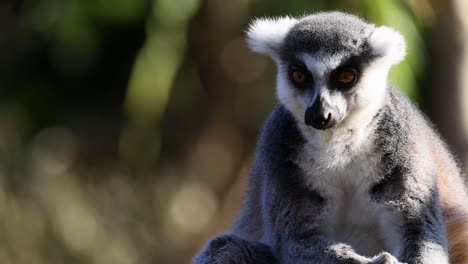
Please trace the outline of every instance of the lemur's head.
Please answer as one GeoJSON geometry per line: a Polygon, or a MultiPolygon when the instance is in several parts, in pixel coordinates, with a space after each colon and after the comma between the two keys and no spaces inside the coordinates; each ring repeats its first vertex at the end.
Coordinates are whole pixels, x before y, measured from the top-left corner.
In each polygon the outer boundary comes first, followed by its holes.
{"type": "Polygon", "coordinates": [[[313,14],[297,19],[288,17],[256,19],[251,25],[247,33],[248,43],[253,51],[268,55],[275,61],[278,67],[277,88],[277,95],[281,103],[300,120],[304,120],[305,124],[314,128],[322,130],[358,122],[366,122],[366,118],[375,114],[382,104],[387,85],[387,77],[391,66],[398,63],[404,58],[406,45],[403,37],[395,30],[386,26],[377,27],[373,24],[368,23],[356,16],[339,12],[313,14]]]}

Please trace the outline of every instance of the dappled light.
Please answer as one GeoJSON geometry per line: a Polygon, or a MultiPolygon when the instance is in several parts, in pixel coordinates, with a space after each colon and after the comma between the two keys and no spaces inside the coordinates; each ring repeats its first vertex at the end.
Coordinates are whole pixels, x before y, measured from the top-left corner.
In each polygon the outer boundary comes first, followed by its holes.
{"type": "MultiPolygon", "coordinates": [[[[205,228],[216,212],[217,206],[217,200],[213,192],[202,184],[195,182],[184,182],[172,196],[169,202],[169,219],[167,219],[170,224],[164,229],[168,238],[177,243],[184,243],[180,240],[185,236],[176,235],[177,233],[184,234],[187,236],[197,234],[205,228]],[[172,230],[179,230],[179,232],[172,233],[172,230]]],[[[184,240],[190,240],[188,236],[184,240]]]]}

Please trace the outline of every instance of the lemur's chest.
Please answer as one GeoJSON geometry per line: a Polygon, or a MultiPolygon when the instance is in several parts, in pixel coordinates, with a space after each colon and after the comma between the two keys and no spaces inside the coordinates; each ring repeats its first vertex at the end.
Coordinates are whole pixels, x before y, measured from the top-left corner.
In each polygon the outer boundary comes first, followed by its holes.
{"type": "Polygon", "coordinates": [[[368,184],[361,182],[350,182],[337,180],[333,193],[327,193],[325,207],[318,219],[318,223],[320,232],[332,240],[338,242],[342,242],[350,245],[360,254],[368,256],[373,256],[383,251],[391,252],[395,255],[398,255],[399,250],[395,243],[400,234],[398,217],[385,206],[372,200],[368,191],[368,184]]]}
{"type": "Polygon", "coordinates": [[[389,210],[385,205],[375,202],[371,197],[369,190],[379,179],[379,159],[376,155],[363,153],[358,155],[345,157],[332,153],[324,152],[322,156],[313,160],[299,159],[298,165],[302,171],[306,183],[310,188],[324,196],[325,204],[323,209],[317,219],[319,232],[335,242],[342,242],[350,245],[359,253],[363,255],[372,256],[384,251],[398,255],[400,250],[396,241],[400,241],[400,233],[398,216],[389,210]]]}

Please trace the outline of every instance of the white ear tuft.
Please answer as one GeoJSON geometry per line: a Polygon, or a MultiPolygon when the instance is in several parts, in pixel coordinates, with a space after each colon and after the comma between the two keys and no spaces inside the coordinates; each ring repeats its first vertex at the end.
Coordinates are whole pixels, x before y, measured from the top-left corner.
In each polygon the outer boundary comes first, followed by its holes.
{"type": "Polygon", "coordinates": [[[380,56],[386,60],[391,64],[397,64],[403,60],[406,54],[406,43],[404,37],[396,30],[390,27],[384,26],[379,27],[375,28],[369,38],[369,42],[372,48],[377,55],[380,56]]]}
{"type": "Polygon", "coordinates": [[[286,16],[287,17],[267,18],[261,18],[255,20],[251,23],[247,32],[247,42],[252,51],[263,54],[272,56],[276,56],[279,48],[287,34],[297,21],[296,19],[286,16]]]}

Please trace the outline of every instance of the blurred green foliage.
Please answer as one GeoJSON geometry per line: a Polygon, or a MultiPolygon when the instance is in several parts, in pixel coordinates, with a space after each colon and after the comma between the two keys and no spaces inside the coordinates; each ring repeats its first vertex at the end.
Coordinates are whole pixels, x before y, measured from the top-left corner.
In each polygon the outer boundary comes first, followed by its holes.
{"type": "Polygon", "coordinates": [[[25,0],[21,1],[5,0],[0,5],[0,63],[0,239],[0,263],[187,263],[217,223],[229,224],[230,217],[221,218],[224,211],[235,213],[228,201],[238,187],[238,178],[243,176],[262,120],[274,104],[274,66],[266,59],[249,53],[242,41],[243,31],[254,16],[303,15],[312,12],[335,9],[357,13],[378,24],[391,25],[402,31],[408,42],[408,58],[392,71],[391,82],[418,101],[418,80],[424,70],[426,48],[423,39],[425,25],[411,1],[394,0],[382,1],[362,0],[307,1],[253,0],[230,1],[212,0],[25,0]]]}

